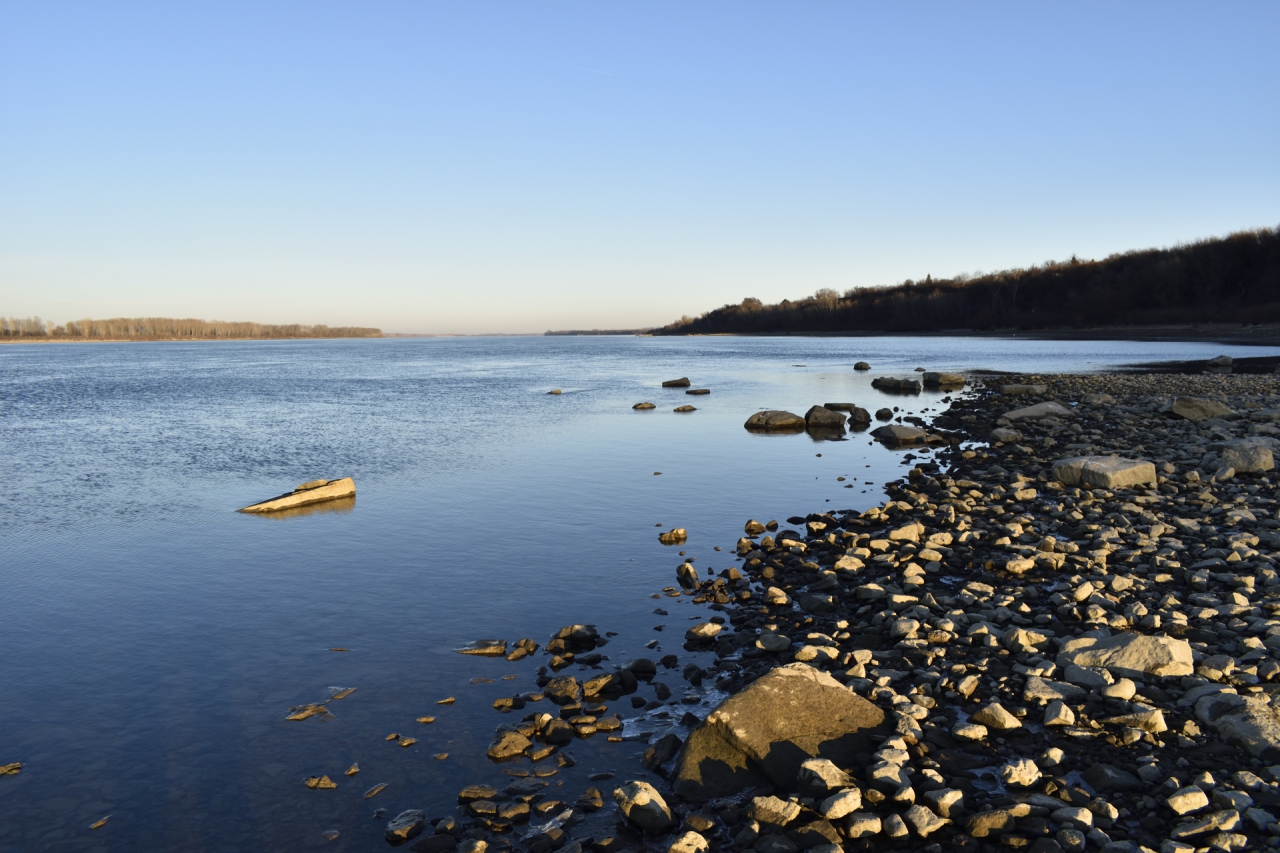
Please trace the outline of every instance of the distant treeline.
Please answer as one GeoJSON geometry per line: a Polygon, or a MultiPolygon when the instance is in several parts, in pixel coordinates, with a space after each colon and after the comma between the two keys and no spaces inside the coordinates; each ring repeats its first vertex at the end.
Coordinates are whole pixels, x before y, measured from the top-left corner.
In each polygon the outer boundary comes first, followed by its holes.
{"type": "Polygon", "coordinates": [[[1223,322],[1254,324],[1280,322],[1280,229],[1265,228],[1168,248],[1126,252],[1097,261],[1070,260],[988,274],[904,282],[899,285],[848,289],[843,295],[828,288],[800,300],[767,305],[752,297],[693,318],[687,316],[653,333],[671,335],[728,333],[755,334],[802,332],[921,332],[951,330],[1037,329],[1223,322]]]}
{"type": "Polygon", "coordinates": [[[296,324],[274,325],[245,322],[207,321],[195,319],[149,318],[120,318],[101,320],[86,319],[68,322],[62,325],[51,325],[37,317],[24,318],[0,317],[0,340],[187,340],[381,337],[381,330],[375,328],[312,326],[296,324]]]}
{"type": "Polygon", "coordinates": [[[543,336],[581,336],[604,335],[624,335],[647,334],[653,331],[650,327],[641,329],[607,330],[594,329],[592,330],[568,330],[546,331],[543,336]]]}

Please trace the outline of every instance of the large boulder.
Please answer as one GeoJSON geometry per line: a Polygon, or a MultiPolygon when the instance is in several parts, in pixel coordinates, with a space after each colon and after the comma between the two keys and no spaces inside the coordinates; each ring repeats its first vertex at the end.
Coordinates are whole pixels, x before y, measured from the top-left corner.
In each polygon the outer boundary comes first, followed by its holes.
{"type": "Polygon", "coordinates": [[[846,419],[844,415],[825,407],[814,405],[805,415],[806,426],[810,429],[843,429],[846,419]]]}
{"type": "Polygon", "coordinates": [[[1131,487],[1137,485],[1155,485],[1157,481],[1155,466],[1152,462],[1125,459],[1106,456],[1081,456],[1061,460],[1053,465],[1052,478],[1068,486],[1084,485],[1095,488],[1111,489],[1131,487]]]}
{"type": "Polygon", "coordinates": [[[790,412],[782,410],[767,410],[755,413],[749,417],[744,425],[747,430],[754,431],[802,431],[807,427],[805,418],[790,412]]]}
{"type": "Polygon", "coordinates": [[[736,794],[746,788],[768,782],[786,789],[794,789],[803,762],[817,756],[847,767],[868,763],[872,740],[885,722],[884,712],[828,675],[805,664],[795,663],[774,669],[720,705],[690,735],[678,757],[673,778],[674,790],[683,797],[699,801],[736,794]]]}
{"type": "Polygon", "coordinates": [[[928,438],[926,431],[917,427],[898,424],[888,424],[873,430],[871,434],[885,444],[892,446],[901,446],[923,444],[927,442],[928,438]]]}
{"type": "Polygon", "coordinates": [[[918,394],[921,390],[921,385],[919,381],[914,379],[901,379],[889,377],[880,377],[871,382],[872,387],[885,392],[918,394]]]}
{"type": "Polygon", "coordinates": [[[1047,391],[1047,386],[1039,384],[1008,384],[1001,387],[1001,394],[1005,396],[1015,396],[1032,395],[1037,396],[1044,395],[1047,391]]]}
{"type": "Polygon", "coordinates": [[[1012,421],[1026,419],[1036,420],[1048,417],[1066,418],[1072,416],[1072,410],[1058,402],[1048,401],[1006,412],[1004,417],[1012,421]]]}
{"type": "MultiPolygon", "coordinates": [[[[1280,759],[1280,717],[1265,700],[1249,696],[1232,696],[1227,694],[1222,697],[1230,702],[1221,702],[1215,712],[1216,718],[1206,721],[1212,725],[1223,740],[1245,748],[1252,754],[1268,762],[1280,759]]],[[[1199,702],[1196,713],[1200,712],[1199,702]]]]}
{"type": "Polygon", "coordinates": [[[687,388],[692,384],[687,377],[682,377],[682,378],[664,381],[661,383],[663,388],[687,388]]]}
{"type": "Polygon", "coordinates": [[[1188,676],[1195,673],[1191,647],[1186,640],[1176,639],[1164,635],[1150,636],[1125,631],[1109,637],[1080,637],[1069,640],[1061,646],[1056,662],[1058,666],[1102,667],[1119,676],[1141,679],[1148,675],[1161,676],[1188,676]]]}
{"type": "Polygon", "coordinates": [[[1233,417],[1237,414],[1226,405],[1208,399],[1178,396],[1162,410],[1170,416],[1196,421],[1212,418],[1228,418],[1233,417]]]}
{"type": "Polygon", "coordinates": [[[871,369],[870,364],[864,361],[855,362],[854,369],[858,371],[867,371],[871,369]]]}
{"type": "Polygon", "coordinates": [[[964,387],[966,381],[964,375],[952,373],[926,371],[922,375],[923,384],[925,388],[944,390],[952,390],[964,387]]]}
{"type": "Polygon", "coordinates": [[[1220,466],[1233,468],[1237,473],[1263,473],[1274,469],[1274,452],[1279,442],[1273,438],[1262,436],[1247,437],[1210,444],[1210,449],[1219,453],[1220,459],[1220,466]]]}

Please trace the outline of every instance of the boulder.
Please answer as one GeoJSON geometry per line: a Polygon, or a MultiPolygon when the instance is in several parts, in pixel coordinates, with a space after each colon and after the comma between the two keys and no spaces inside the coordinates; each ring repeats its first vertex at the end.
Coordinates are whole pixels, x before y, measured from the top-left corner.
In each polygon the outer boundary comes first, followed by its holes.
{"type": "Polygon", "coordinates": [[[652,835],[659,835],[674,827],[676,823],[669,808],[657,790],[647,782],[637,780],[629,782],[613,791],[613,798],[628,821],[646,833],[652,835]]]}
{"type": "Polygon", "coordinates": [[[885,392],[918,394],[921,390],[921,383],[915,379],[901,379],[889,377],[880,377],[872,381],[872,387],[885,392]]]}
{"type": "Polygon", "coordinates": [[[1069,408],[1055,401],[1048,401],[1006,412],[1004,417],[1010,420],[1016,420],[1029,419],[1036,420],[1049,417],[1056,417],[1061,418],[1070,417],[1073,413],[1069,408]]]}
{"type": "Polygon", "coordinates": [[[754,431],[803,431],[806,427],[806,421],[803,417],[784,410],[768,410],[755,413],[748,418],[744,425],[747,430],[754,431]]]}
{"type": "Polygon", "coordinates": [[[686,377],[682,377],[682,378],[664,381],[662,383],[662,387],[667,388],[688,388],[691,384],[690,380],[686,377]]]}
{"type": "Polygon", "coordinates": [[[806,426],[810,429],[843,429],[846,419],[844,415],[822,406],[814,405],[805,415],[806,426]]]}
{"type": "Polygon", "coordinates": [[[858,371],[867,371],[871,369],[870,364],[864,361],[855,362],[854,369],[858,371]]]}
{"type": "Polygon", "coordinates": [[[1021,396],[1028,395],[1041,396],[1048,392],[1047,386],[1039,384],[1008,384],[1001,387],[1001,394],[1005,396],[1021,396]]]}
{"type": "Polygon", "coordinates": [[[963,375],[954,373],[936,372],[927,371],[922,374],[924,388],[939,389],[958,389],[964,387],[966,381],[963,375]]]}
{"type": "Polygon", "coordinates": [[[1219,465],[1232,468],[1238,473],[1260,474],[1274,469],[1274,455],[1273,450],[1275,439],[1263,438],[1244,438],[1210,444],[1210,449],[1219,452],[1219,465]]]}
{"type": "Polygon", "coordinates": [[[1207,360],[1206,364],[1210,367],[1229,367],[1233,365],[1233,360],[1230,356],[1220,355],[1220,356],[1207,360]]]}
{"type": "Polygon", "coordinates": [[[680,413],[685,413],[697,411],[696,407],[689,405],[683,405],[673,409],[673,412],[680,413]]]}
{"type": "Polygon", "coordinates": [[[851,403],[824,403],[821,407],[837,412],[853,413],[857,407],[855,404],[851,403]]]}
{"type": "Polygon", "coordinates": [[[886,407],[877,410],[875,414],[875,419],[883,421],[890,421],[893,417],[893,410],[886,407]]]}
{"type": "Polygon", "coordinates": [[[1147,461],[1131,460],[1107,456],[1081,456],[1061,460],[1055,463],[1052,470],[1052,478],[1068,486],[1082,485],[1095,488],[1111,489],[1131,487],[1137,485],[1156,485],[1157,479],[1154,463],[1147,461]]]}
{"type": "Polygon", "coordinates": [[[1186,640],[1176,639],[1163,635],[1151,636],[1129,632],[1123,632],[1107,638],[1083,637],[1071,639],[1062,645],[1056,661],[1058,666],[1103,667],[1117,675],[1141,679],[1148,675],[1161,676],[1188,676],[1195,673],[1191,647],[1186,640]]]}
{"type": "Polygon", "coordinates": [[[1170,416],[1193,421],[1198,421],[1213,418],[1225,418],[1234,417],[1236,413],[1226,405],[1215,401],[1195,397],[1178,396],[1162,410],[1170,416]]]}
{"type": "Polygon", "coordinates": [[[688,395],[708,395],[711,393],[710,389],[702,388],[697,389],[691,389],[684,391],[688,395]]]}
{"type": "Polygon", "coordinates": [[[656,408],[656,404],[649,402],[642,402],[634,405],[632,409],[639,410],[651,410],[656,408]]]}
{"type": "Polygon", "coordinates": [[[239,512],[252,513],[271,513],[307,505],[340,499],[354,497],[356,492],[354,480],[349,477],[330,480],[315,480],[304,483],[291,492],[242,508],[239,512]]]}
{"type": "Polygon", "coordinates": [[[1247,749],[1251,754],[1268,762],[1280,760],[1280,717],[1265,700],[1248,696],[1240,697],[1234,708],[1228,708],[1228,712],[1217,717],[1211,724],[1223,740],[1247,749]]]}
{"type": "Polygon", "coordinates": [[[402,843],[417,836],[422,832],[426,818],[425,813],[421,810],[405,810],[387,824],[384,834],[387,841],[393,845],[402,843]]]}
{"type": "Polygon", "coordinates": [[[747,787],[769,782],[787,789],[794,789],[802,763],[813,757],[826,758],[846,767],[866,761],[872,735],[878,733],[886,719],[880,709],[823,672],[798,662],[773,669],[719,706],[692,731],[677,760],[672,785],[681,796],[698,801],[735,794],[747,787]]]}
{"type": "Polygon", "coordinates": [[[989,436],[992,443],[1011,443],[1023,440],[1023,433],[1017,430],[1009,428],[994,428],[989,436]]]}
{"type": "Polygon", "coordinates": [[[917,427],[898,424],[887,424],[872,431],[871,434],[885,444],[891,446],[897,446],[916,445],[926,443],[929,437],[926,431],[917,427]]]}
{"type": "Polygon", "coordinates": [[[869,424],[872,419],[871,413],[867,409],[859,407],[855,407],[849,415],[849,422],[852,424],[869,424]]]}
{"type": "Polygon", "coordinates": [[[497,729],[487,750],[488,757],[494,761],[507,761],[523,755],[533,744],[526,736],[517,731],[515,727],[503,725],[497,729]]]}
{"type": "MultiPolygon", "coordinates": [[[[825,798],[835,792],[846,788],[852,783],[848,775],[828,759],[815,758],[802,762],[797,778],[797,789],[802,795],[817,798],[825,798]]],[[[860,807],[860,803],[847,810],[853,811],[860,807]]]]}
{"type": "Polygon", "coordinates": [[[456,649],[457,653],[480,656],[505,656],[507,652],[507,641],[499,639],[479,639],[456,649]]]}

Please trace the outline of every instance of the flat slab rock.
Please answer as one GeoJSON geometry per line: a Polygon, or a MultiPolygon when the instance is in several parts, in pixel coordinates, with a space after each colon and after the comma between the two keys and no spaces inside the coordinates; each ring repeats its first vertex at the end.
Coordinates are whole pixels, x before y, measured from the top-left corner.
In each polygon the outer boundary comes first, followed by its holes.
{"type": "Polygon", "coordinates": [[[929,437],[925,430],[916,427],[897,424],[891,424],[879,427],[870,433],[884,443],[893,446],[914,445],[927,443],[929,437]]]}
{"type": "Polygon", "coordinates": [[[1119,676],[1142,679],[1145,675],[1166,676],[1188,676],[1195,673],[1191,647],[1187,641],[1162,635],[1151,636],[1129,632],[1125,632],[1103,638],[1087,636],[1070,640],[1062,645],[1056,661],[1058,666],[1102,667],[1119,676]]]}
{"type": "Polygon", "coordinates": [[[884,712],[828,675],[801,662],[775,668],[719,706],[690,734],[677,759],[672,785],[679,795],[698,802],[730,795],[767,782],[792,790],[803,762],[814,757],[826,758],[845,768],[869,760],[873,737],[885,723],[884,712]]]}
{"type": "Polygon", "coordinates": [[[336,479],[310,481],[299,486],[292,492],[242,508],[239,512],[252,513],[270,513],[316,503],[354,496],[356,492],[354,480],[349,477],[336,479]]]}
{"type": "Polygon", "coordinates": [[[1219,402],[1205,399],[1183,396],[1177,396],[1164,410],[1167,414],[1189,420],[1196,421],[1214,418],[1233,417],[1236,413],[1227,406],[1219,402]]]}
{"type": "Polygon", "coordinates": [[[1036,420],[1048,417],[1056,417],[1061,418],[1070,417],[1073,413],[1071,409],[1057,402],[1049,401],[1013,410],[1004,414],[1003,417],[1012,420],[1032,419],[1036,420]]]}
{"type": "Polygon", "coordinates": [[[1154,463],[1147,461],[1122,459],[1118,457],[1096,456],[1075,457],[1061,460],[1055,463],[1052,470],[1052,478],[1068,486],[1084,485],[1095,488],[1112,489],[1129,487],[1137,485],[1156,485],[1157,479],[1154,463]]]}

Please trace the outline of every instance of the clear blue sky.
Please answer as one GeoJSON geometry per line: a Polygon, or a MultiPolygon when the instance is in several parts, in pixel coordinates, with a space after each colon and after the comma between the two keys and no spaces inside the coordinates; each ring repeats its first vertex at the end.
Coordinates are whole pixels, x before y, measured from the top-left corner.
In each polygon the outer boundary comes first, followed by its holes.
{"type": "Polygon", "coordinates": [[[53,318],[151,315],[372,325],[399,332],[508,332],[656,324],[752,296],[771,302],[812,292],[1106,254],[1280,223],[1280,2],[1122,3],[386,2],[6,2],[0,3],[0,313],[53,318]]]}

